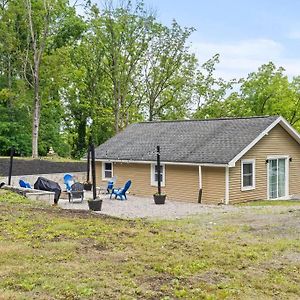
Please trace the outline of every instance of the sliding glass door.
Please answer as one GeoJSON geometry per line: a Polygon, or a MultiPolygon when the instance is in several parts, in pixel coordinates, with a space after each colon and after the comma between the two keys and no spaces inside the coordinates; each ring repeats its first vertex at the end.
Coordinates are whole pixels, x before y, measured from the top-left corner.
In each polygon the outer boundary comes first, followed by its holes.
{"type": "Polygon", "coordinates": [[[268,161],[269,187],[269,197],[270,199],[274,199],[283,197],[287,196],[286,183],[286,158],[279,158],[277,159],[269,159],[268,161]]]}

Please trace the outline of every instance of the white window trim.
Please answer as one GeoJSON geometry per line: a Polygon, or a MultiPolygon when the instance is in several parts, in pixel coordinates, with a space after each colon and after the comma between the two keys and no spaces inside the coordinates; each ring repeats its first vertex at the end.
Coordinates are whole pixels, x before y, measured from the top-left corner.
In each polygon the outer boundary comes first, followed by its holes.
{"type": "MultiPolygon", "coordinates": [[[[156,186],[157,188],[158,184],[155,180],[154,181],[155,177],[155,165],[157,164],[151,164],[150,167],[151,173],[150,171],[151,175],[151,186],[156,186]]],[[[161,183],[161,187],[165,187],[165,164],[161,164],[163,170],[163,174],[162,174],[163,179],[161,183]]]]}
{"type": "Polygon", "coordinates": [[[269,183],[269,175],[270,177],[269,170],[269,161],[266,165],[267,169],[267,200],[283,200],[290,199],[289,192],[289,174],[290,156],[288,155],[270,155],[272,156],[267,156],[267,160],[278,159],[285,159],[286,161],[285,168],[285,191],[286,195],[282,197],[276,198],[270,198],[269,183]]]}
{"type": "Polygon", "coordinates": [[[243,159],[245,160],[241,160],[241,191],[245,191],[254,190],[255,188],[255,174],[256,176],[255,167],[255,159],[243,159]],[[252,168],[253,170],[253,182],[252,186],[248,186],[244,187],[243,184],[243,165],[246,164],[250,164],[250,162],[253,166],[252,168]]]}
{"type": "Polygon", "coordinates": [[[113,167],[113,162],[105,161],[106,162],[102,162],[102,180],[105,181],[110,181],[113,177],[114,172],[113,167]],[[107,163],[111,163],[112,167],[111,172],[112,170],[112,176],[110,178],[106,178],[105,175],[105,164],[107,163]]]}

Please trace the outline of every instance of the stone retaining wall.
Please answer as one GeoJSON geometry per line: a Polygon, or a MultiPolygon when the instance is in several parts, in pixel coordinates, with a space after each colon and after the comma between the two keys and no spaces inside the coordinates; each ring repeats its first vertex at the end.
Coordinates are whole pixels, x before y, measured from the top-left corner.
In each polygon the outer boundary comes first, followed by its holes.
{"type": "MultiPolygon", "coordinates": [[[[64,162],[60,162],[52,161],[41,159],[25,159],[15,158],[13,162],[12,175],[17,176],[37,174],[48,174],[63,173],[67,173],[86,172],[86,162],[70,162],[68,161],[64,162]]],[[[9,170],[9,158],[0,158],[0,177],[8,176],[9,170]]]]}
{"type": "Polygon", "coordinates": [[[12,191],[26,197],[30,199],[37,200],[42,200],[50,202],[48,203],[53,203],[54,201],[55,193],[53,192],[36,190],[34,189],[28,189],[19,187],[11,186],[4,186],[3,189],[7,190],[12,191]]]}

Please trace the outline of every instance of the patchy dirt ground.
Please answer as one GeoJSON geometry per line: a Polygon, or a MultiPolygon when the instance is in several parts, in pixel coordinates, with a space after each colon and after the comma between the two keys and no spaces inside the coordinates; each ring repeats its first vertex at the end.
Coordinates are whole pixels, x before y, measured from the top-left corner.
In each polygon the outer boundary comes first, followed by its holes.
{"type": "Polygon", "coordinates": [[[0,191],[0,299],[241,299],[300,299],[300,205],[284,206],[237,206],[230,210],[213,210],[191,217],[173,221],[123,220],[92,214],[86,211],[61,210],[8,193],[0,191]]]}

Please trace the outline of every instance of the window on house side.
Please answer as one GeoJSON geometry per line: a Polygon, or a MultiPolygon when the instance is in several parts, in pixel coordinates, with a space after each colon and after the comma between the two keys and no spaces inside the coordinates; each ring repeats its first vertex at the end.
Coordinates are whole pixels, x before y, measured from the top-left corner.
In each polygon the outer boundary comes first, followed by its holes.
{"type": "MultiPolygon", "coordinates": [[[[158,167],[159,166],[155,165],[155,170],[154,177],[155,175],[154,181],[157,182],[158,182],[158,167]]],[[[163,182],[163,168],[164,170],[163,166],[160,166],[160,181],[163,182]]]]}
{"type": "MultiPolygon", "coordinates": [[[[158,182],[158,170],[157,165],[153,165],[155,164],[151,165],[151,185],[156,186],[157,186],[158,182]]],[[[161,165],[160,167],[160,171],[161,185],[163,188],[165,185],[165,165],[161,165]]]]}
{"type": "Polygon", "coordinates": [[[241,163],[241,175],[242,185],[241,187],[242,191],[254,189],[255,187],[255,161],[253,160],[243,160],[241,163]]]}
{"type": "Polygon", "coordinates": [[[112,163],[104,163],[103,166],[104,170],[103,168],[103,175],[104,179],[109,179],[113,177],[113,172],[112,163]]]}

